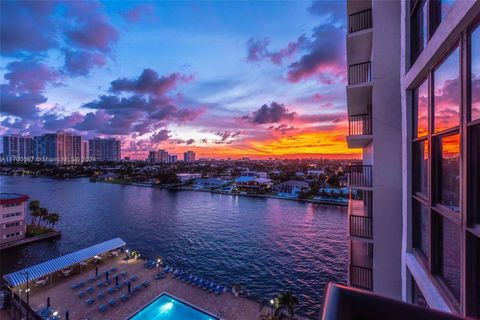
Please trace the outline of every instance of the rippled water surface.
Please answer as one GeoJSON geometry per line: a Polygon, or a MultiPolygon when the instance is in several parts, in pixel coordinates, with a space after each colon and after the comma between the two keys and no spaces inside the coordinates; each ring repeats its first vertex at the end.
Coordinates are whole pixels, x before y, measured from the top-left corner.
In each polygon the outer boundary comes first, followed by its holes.
{"type": "Polygon", "coordinates": [[[2,274],[119,236],[126,241],[129,248],[134,248],[150,256],[161,255],[167,262],[215,281],[229,285],[240,283],[253,298],[260,299],[269,299],[282,290],[289,290],[298,295],[300,302],[297,313],[312,317],[318,317],[320,311],[324,286],[328,281],[346,282],[347,249],[346,232],[346,208],[327,206],[284,200],[222,195],[199,192],[173,192],[146,187],[126,186],[101,183],[90,183],[87,179],[55,180],[47,178],[9,177],[1,176],[0,181],[2,192],[16,192],[28,194],[31,198],[40,200],[45,207],[61,214],[61,221],[58,225],[62,232],[61,239],[41,242],[3,251],[1,260],[2,274]]]}

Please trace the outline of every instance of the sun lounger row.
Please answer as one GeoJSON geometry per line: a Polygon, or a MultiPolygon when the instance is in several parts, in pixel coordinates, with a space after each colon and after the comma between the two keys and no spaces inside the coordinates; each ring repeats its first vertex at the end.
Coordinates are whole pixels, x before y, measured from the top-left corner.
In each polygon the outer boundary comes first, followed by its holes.
{"type": "Polygon", "coordinates": [[[188,273],[179,270],[173,271],[172,277],[178,279],[183,282],[187,283],[202,289],[218,295],[223,292],[227,291],[226,287],[222,285],[216,283],[188,273]]]}
{"type": "MultiPolygon", "coordinates": [[[[145,288],[149,286],[150,282],[146,280],[139,284],[137,285],[131,289],[130,293],[126,293],[122,295],[121,294],[120,301],[123,302],[127,302],[132,295],[139,291],[143,288],[145,288]]],[[[105,312],[107,311],[109,307],[105,304],[101,304],[98,308],[100,312],[104,313],[105,312]]],[[[108,301],[108,305],[111,307],[115,307],[117,304],[117,300],[113,298],[108,301]]],[[[88,301],[87,299],[87,304],[93,304],[96,300],[92,299],[94,301],[89,303],[90,298],[88,301]]]]}

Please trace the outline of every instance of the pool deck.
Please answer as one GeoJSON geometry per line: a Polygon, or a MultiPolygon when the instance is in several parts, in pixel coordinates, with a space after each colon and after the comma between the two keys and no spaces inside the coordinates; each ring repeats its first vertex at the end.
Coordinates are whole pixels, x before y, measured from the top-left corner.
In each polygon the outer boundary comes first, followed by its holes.
{"type": "MultiPolygon", "coordinates": [[[[236,297],[230,292],[224,292],[218,296],[173,278],[170,273],[163,280],[155,280],[157,268],[150,269],[144,268],[144,260],[132,260],[126,261],[117,256],[99,265],[99,274],[113,267],[117,267],[118,271],[110,275],[114,285],[116,275],[123,271],[127,272],[126,280],[133,275],[138,275],[138,280],[132,283],[132,288],[146,280],[150,282],[149,286],[136,293],[126,302],[120,302],[120,296],[128,292],[126,286],[113,294],[107,293],[107,288],[99,288],[95,285],[99,280],[88,284],[81,289],[73,290],[71,285],[87,279],[95,275],[94,268],[79,274],[73,275],[53,284],[33,289],[30,296],[30,305],[36,310],[46,306],[47,297],[51,297],[51,306],[64,320],[65,316],[65,311],[69,311],[70,319],[126,319],[141,309],[156,297],[165,292],[215,316],[221,314],[224,320],[241,320],[258,319],[261,307],[259,303],[244,297],[236,297]],[[78,298],[78,292],[90,286],[94,288],[94,293],[88,293],[82,298],[78,298]],[[98,308],[100,304],[108,305],[105,313],[101,313],[98,308]],[[99,301],[96,296],[100,292],[105,292],[105,299],[99,301]],[[113,307],[109,305],[108,301],[113,298],[117,301],[117,305],[113,307]],[[87,305],[86,300],[91,297],[96,300],[92,305],[87,305]]],[[[126,279],[120,276],[120,283],[126,279]]]]}

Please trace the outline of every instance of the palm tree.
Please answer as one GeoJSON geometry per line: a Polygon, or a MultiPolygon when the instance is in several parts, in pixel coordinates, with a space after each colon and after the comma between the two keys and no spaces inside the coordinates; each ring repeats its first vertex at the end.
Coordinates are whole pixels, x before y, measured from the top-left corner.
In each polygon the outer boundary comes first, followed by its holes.
{"type": "Polygon", "coordinates": [[[60,220],[60,216],[59,214],[54,212],[55,213],[52,213],[48,214],[47,218],[47,222],[52,224],[52,228],[54,228],[55,224],[60,220]]]}
{"type": "Polygon", "coordinates": [[[39,217],[39,211],[38,211],[40,208],[40,201],[38,200],[33,200],[29,202],[29,209],[31,212],[32,220],[32,224],[34,224],[37,217],[39,217]]]}
{"type": "Polygon", "coordinates": [[[47,209],[42,207],[42,208],[39,209],[39,214],[38,227],[40,227],[40,224],[41,220],[45,221],[47,216],[48,216],[48,211],[47,209]]]}
{"type": "Polygon", "coordinates": [[[285,307],[291,319],[294,317],[294,308],[299,302],[298,298],[290,292],[283,292],[278,295],[275,299],[275,314],[279,316],[285,307]]]}

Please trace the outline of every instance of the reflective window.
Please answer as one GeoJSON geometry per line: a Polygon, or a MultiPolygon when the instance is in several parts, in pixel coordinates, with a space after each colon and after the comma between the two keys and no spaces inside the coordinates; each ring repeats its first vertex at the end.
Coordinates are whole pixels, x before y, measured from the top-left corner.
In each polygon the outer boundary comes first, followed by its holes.
{"type": "Polygon", "coordinates": [[[480,125],[476,125],[468,128],[469,144],[469,152],[468,163],[469,165],[467,178],[468,184],[468,189],[467,193],[470,204],[469,205],[469,215],[473,224],[480,224],[480,155],[480,125]]]}
{"type": "Polygon", "coordinates": [[[475,30],[471,33],[470,37],[471,49],[471,119],[475,120],[480,118],[480,26],[477,26],[475,30]]]}
{"type": "Polygon", "coordinates": [[[429,212],[428,208],[427,208],[417,201],[413,200],[414,201],[413,222],[413,247],[421,252],[426,259],[428,257],[429,247],[430,223],[429,212]]]}
{"type": "Polygon", "coordinates": [[[458,126],[460,121],[460,108],[461,94],[459,72],[459,50],[457,47],[450,55],[434,72],[434,132],[438,132],[453,127],[458,126]]]}
{"type": "Polygon", "coordinates": [[[439,193],[439,202],[454,211],[459,213],[459,205],[460,173],[459,161],[460,149],[460,137],[458,133],[453,135],[443,136],[440,139],[440,156],[441,156],[437,174],[439,193]]]}
{"type": "Polygon", "coordinates": [[[415,142],[414,145],[414,173],[413,177],[414,181],[414,191],[422,194],[426,196],[428,195],[428,161],[429,157],[428,144],[428,140],[422,140],[424,141],[415,142]]]}
{"type": "Polygon", "coordinates": [[[426,136],[428,133],[428,81],[424,81],[419,87],[415,89],[414,94],[414,105],[415,111],[414,109],[415,118],[416,124],[415,122],[416,127],[414,133],[415,136],[418,137],[426,136]]]}
{"type": "Polygon", "coordinates": [[[444,281],[457,299],[460,299],[460,268],[461,238],[460,227],[446,218],[442,216],[441,231],[441,244],[442,248],[441,255],[441,275],[444,281]]]}
{"type": "Polygon", "coordinates": [[[423,1],[415,10],[411,17],[411,50],[412,64],[423,50],[426,45],[428,41],[428,20],[427,22],[428,14],[428,8],[427,1],[423,1]]]}

